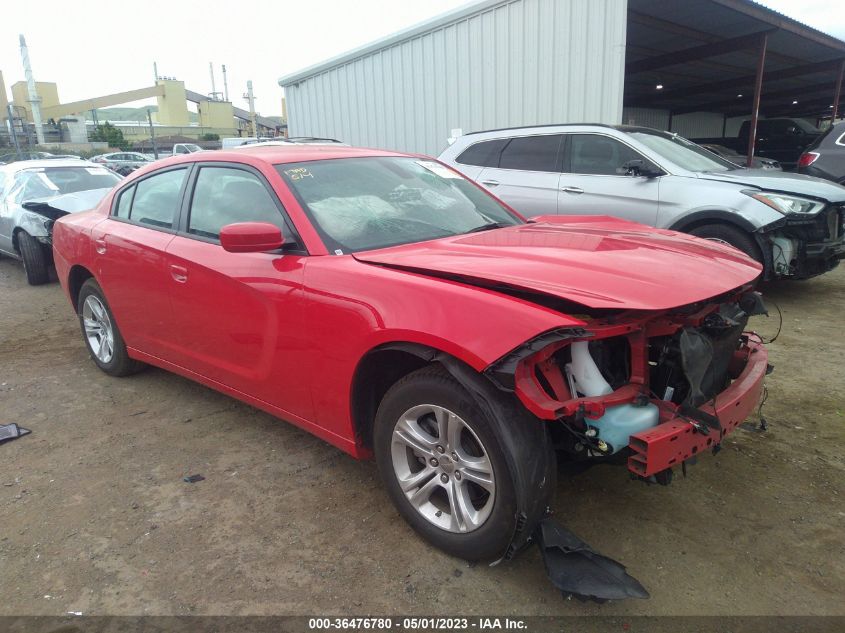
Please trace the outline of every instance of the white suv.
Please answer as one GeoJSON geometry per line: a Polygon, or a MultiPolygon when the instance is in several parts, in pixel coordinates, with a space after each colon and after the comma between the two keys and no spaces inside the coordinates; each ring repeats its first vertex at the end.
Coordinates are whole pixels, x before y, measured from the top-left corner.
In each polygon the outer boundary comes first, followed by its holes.
{"type": "Polygon", "coordinates": [[[764,277],[808,278],[831,270],[844,255],[845,186],[790,173],[742,168],[675,134],[642,127],[577,124],[495,130],[462,135],[438,158],[477,182],[526,216],[555,214],[616,216],[661,228],[677,230],[728,243],[764,264],[764,277]]]}

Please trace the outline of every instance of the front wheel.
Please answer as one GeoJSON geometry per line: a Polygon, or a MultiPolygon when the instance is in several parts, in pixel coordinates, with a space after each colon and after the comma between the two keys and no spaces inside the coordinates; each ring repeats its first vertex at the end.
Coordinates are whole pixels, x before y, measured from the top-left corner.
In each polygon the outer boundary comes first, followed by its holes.
{"type": "Polygon", "coordinates": [[[705,239],[729,245],[739,250],[760,263],[764,263],[762,254],[758,245],[752,235],[736,227],[725,224],[709,224],[697,227],[691,230],[689,234],[705,239]]]}
{"type": "Polygon", "coordinates": [[[374,449],[378,468],[392,501],[400,513],[421,536],[449,554],[469,560],[489,560],[501,555],[508,546],[516,528],[516,500],[513,480],[498,439],[484,413],[460,384],[445,371],[437,367],[427,367],[410,374],[395,384],[383,398],[376,416],[374,434],[374,449]]]}
{"type": "Polygon", "coordinates": [[[37,240],[26,232],[21,231],[18,236],[18,245],[29,285],[43,285],[49,281],[49,259],[46,251],[43,245],[37,240]]]}
{"type": "Polygon", "coordinates": [[[78,314],[85,343],[94,362],[104,372],[113,376],[126,376],[137,372],[143,368],[144,364],[129,357],[125,343],[103,293],[97,282],[92,277],[83,284],[79,294],[78,305],[78,314]]]}

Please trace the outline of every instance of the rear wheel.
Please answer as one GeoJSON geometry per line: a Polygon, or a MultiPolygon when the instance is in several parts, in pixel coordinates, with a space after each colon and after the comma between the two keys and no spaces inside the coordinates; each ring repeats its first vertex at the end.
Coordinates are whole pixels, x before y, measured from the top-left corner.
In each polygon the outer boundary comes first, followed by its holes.
{"type": "Polygon", "coordinates": [[[516,528],[514,484],[502,450],[486,416],[460,384],[445,371],[436,367],[427,367],[410,374],[395,384],[386,394],[375,417],[374,448],[379,471],[391,498],[400,513],[421,536],[447,553],[469,560],[486,560],[495,558],[505,551],[516,528]]]}
{"type": "Polygon", "coordinates": [[[44,246],[32,236],[22,230],[18,235],[18,245],[25,270],[27,276],[27,280],[30,285],[41,285],[49,282],[49,258],[44,246]]]}
{"type": "Polygon", "coordinates": [[[92,277],[83,283],[80,290],[78,302],[78,313],[85,343],[94,362],[104,372],[113,376],[126,376],[137,372],[144,368],[144,364],[129,357],[124,341],[100,287],[92,277]]]}
{"type": "Polygon", "coordinates": [[[753,237],[746,232],[736,227],[725,224],[706,224],[693,229],[689,232],[695,236],[729,245],[741,251],[758,262],[763,263],[763,258],[759,247],[753,237]]]}

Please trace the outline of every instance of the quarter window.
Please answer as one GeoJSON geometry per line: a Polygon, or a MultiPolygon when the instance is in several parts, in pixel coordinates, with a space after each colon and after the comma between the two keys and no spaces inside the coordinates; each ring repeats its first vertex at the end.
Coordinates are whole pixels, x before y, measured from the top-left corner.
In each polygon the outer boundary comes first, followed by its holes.
{"type": "Polygon", "coordinates": [[[499,167],[503,169],[512,169],[530,171],[558,172],[558,154],[562,135],[541,135],[534,136],[513,138],[503,150],[500,158],[499,167]]]}
{"type": "Polygon", "coordinates": [[[626,145],[612,138],[600,135],[590,134],[576,134],[571,137],[570,149],[571,161],[570,172],[577,174],[612,175],[622,175],[617,171],[627,162],[634,159],[643,159],[640,155],[626,145]]]}
{"type": "Polygon", "coordinates": [[[276,225],[281,229],[287,241],[290,235],[274,198],[258,177],[248,171],[226,167],[201,167],[197,178],[191,205],[188,227],[188,232],[195,235],[212,239],[219,239],[220,228],[228,224],[242,222],[266,222],[276,225]]]}
{"type": "Polygon", "coordinates": [[[132,199],[136,188],[133,186],[119,194],[118,202],[115,208],[114,216],[127,219],[128,220],[132,203],[132,199]]]}
{"type": "Polygon", "coordinates": [[[496,140],[484,141],[473,144],[456,158],[456,162],[463,164],[486,167],[498,167],[499,163],[499,158],[502,150],[507,143],[509,139],[494,139],[496,140]]]}
{"type": "Polygon", "coordinates": [[[129,217],[132,221],[157,227],[171,229],[173,225],[174,218],[180,202],[180,195],[187,170],[183,168],[169,171],[151,176],[138,182],[132,203],[129,217]]]}

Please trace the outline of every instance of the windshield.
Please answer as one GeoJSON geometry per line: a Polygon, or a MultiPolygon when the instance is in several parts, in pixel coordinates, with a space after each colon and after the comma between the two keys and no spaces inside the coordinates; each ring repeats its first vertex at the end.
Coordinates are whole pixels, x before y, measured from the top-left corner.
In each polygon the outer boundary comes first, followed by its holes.
{"type": "Polygon", "coordinates": [[[338,254],[417,242],[465,233],[481,227],[522,224],[521,220],[493,198],[452,170],[432,160],[406,157],[368,157],[326,160],[279,165],[277,169],[297,197],[328,248],[338,254]]]}
{"type": "Polygon", "coordinates": [[[53,167],[30,169],[18,173],[11,196],[16,203],[39,199],[50,198],[65,194],[96,189],[111,188],[122,179],[103,167],[80,167],[53,167]]]}
{"type": "Polygon", "coordinates": [[[631,136],[661,156],[686,170],[695,172],[712,171],[727,171],[739,169],[737,165],[721,158],[710,151],[677,135],[668,136],[645,132],[632,132],[631,136]]]}

